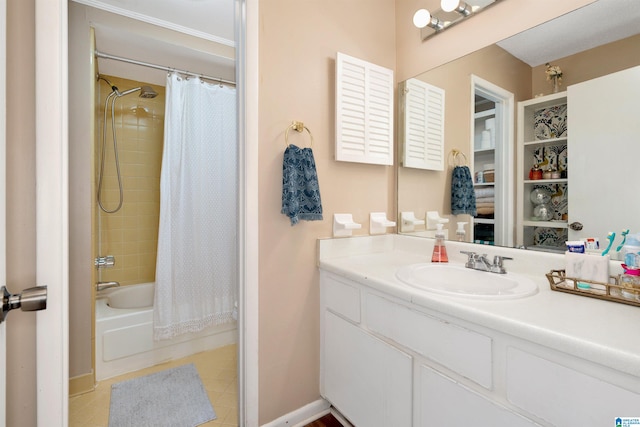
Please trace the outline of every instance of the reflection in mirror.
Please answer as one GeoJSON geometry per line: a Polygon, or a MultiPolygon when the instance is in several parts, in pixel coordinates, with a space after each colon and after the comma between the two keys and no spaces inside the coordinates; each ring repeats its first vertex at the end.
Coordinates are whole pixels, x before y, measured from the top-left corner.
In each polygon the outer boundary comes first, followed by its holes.
{"type": "MultiPolygon", "coordinates": [[[[484,167],[474,164],[476,147],[482,147],[482,135],[487,124],[475,125],[474,120],[476,94],[472,78],[480,78],[514,95],[512,110],[515,126],[505,138],[505,147],[511,148],[504,164],[512,166],[514,172],[500,171],[508,176],[499,176],[500,160],[495,160],[495,188],[503,187],[503,201],[509,206],[505,211],[510,217],[499,218],[497,206],[493,221],[496,227],[505,227],[512,240],[496,239],[496,244],[511,246],[532,246],[535,242],[524,242],[518,227],[518,216],[523,217],[523,207],[517,208],[518,201],[524,198],[516,193],[524,193],[522,181],[527,179],[535,160],[516,160],[518,126],[517,103],[553,93],[553,80],[547,80],[546,63],[559,66],[563,73],[559,90],[564,91],[578,84],[640,65],[640,9],[628,6],[628,0],[599,0],[587,6],[503,41],[416,76],[417,80],[442,88],[445,92],[444,159],[456,148],[467,156],[475,180],[477,172],[484,172],[484,167]],[[544,36],[552,38],[543,40],[539,46],[534,42],[544,36]]],[[[436,211],[442,217],[449,220],[445,227],[452,239],[456,234],[457,222],[474,223],[474,218],[467,215],[451,215],[451,176],[452,166],[445,163],[444,171],[424,170],[399,166],[398,171],[398,219],[401,212],[411,212],[417,219],[425,219],[427,211],[436,211]]],[[[557,203],[567,203],[575,198],[586,199],[592,214],[606,230],[619,232],[627,227],[633,232],[640,232],[640,221],[634,217],[638,210],[624,214],[625,209],[615,209],[615,205],[600,203],[602,191],[597,194],[578,194],[567,190],[568,198],[557,203]],[[610,210],[616,210],[616,215],[610,215],[610,210]]],[[[598,176],[605,185],[607,193],[622,206],[625,198],[624,174],[630,174],[613,161],[602,163],[590,158],[590,174],[598,176]]],[[[569,136],[565,172],[571,180],[583,180],[578,165],[581,160],[581,149],[571,147],[571,106],[568,110],[569,136]]],[[[621,145],[609,150],[611,143],[622,144],[624,139],[609,140],[605,137],[599,148],[608,147],[605,151],[618,153],[618,158],[640,158],[640,153],[635,157],[631,154],[634,147],[621,145]]],[[[571,203],[568,207],[568,215],[558,221],[558,228],[567,229],[569,224],[581,220],[583,207],[572,209],[571,203]]],[[[594,236],[605,242],[607,232],[586,223],[579,237],[594,236]]],[[[475,241],[478,234],[473,226],[467,226],[466,241],[475,241]]],[[[414,227],[413,235],[431,236],[425,225],[414,227]]],[[[611,91],[595,93],[589,103],[597,103],[611,91]]],[[[598,129],[606,129],[610,124],[596,120],[594,126],[598,129]]],[[[484,236],[476,240],[490,240],[484,236]]],[[[637,81],[629,86],[640,86],[637,81]]]]}

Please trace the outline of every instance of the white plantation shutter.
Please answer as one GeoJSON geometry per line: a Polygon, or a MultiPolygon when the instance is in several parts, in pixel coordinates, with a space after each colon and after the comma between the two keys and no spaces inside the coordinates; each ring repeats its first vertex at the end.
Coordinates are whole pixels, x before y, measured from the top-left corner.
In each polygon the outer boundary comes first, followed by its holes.
{"type": "Polygon", "coordinates": [[[337,52],[336,65],[336,160],[353,162],[389,165],[393,165],[393,71],[337,52]]]}
{"type": "Polygon", "coordinates": [[[444,90],[415,79],[410,79],[405,82],[403,111],[404,115],[403,128],[404,132],[403,149],[403,166],[406,167],[444,171],[444,112],[445,94],[444,90]]]}

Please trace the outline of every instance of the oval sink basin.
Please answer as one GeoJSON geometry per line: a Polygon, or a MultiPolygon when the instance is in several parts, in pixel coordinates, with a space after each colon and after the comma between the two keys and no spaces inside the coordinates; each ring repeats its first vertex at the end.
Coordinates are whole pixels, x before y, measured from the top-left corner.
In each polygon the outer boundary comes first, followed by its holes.
{"type": "Polygon", "coordinates": [[[431,263],[421,263],[401,267],[396,271],[396,275],[399,280],[413,287],[436,293],[480,299],[514,299],[529,296],[538,292],[538,287],[532,280],[524,276],[513,273],[499,274],[475,270],[460,266],[431,263]]]}

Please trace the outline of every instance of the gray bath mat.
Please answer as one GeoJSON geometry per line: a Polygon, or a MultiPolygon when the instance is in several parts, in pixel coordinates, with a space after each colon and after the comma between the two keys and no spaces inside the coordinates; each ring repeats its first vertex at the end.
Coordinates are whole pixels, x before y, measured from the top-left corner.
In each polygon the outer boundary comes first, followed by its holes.
{"type": "Polygon", "coordinates": [[[141,377],[120,382],[112,385],[109,421],[109,427],[180,427],[197,426],[211,420],[216,419],[216,415],[196,369],[192,363],[141,377]]]}

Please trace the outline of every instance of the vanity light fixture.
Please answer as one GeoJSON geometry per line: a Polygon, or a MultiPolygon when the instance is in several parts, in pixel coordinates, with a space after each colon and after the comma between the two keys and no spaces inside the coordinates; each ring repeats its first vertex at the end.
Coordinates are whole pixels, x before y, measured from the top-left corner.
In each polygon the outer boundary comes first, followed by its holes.
{"type": "Polygon", "coordinates": [[[454,11],[466,17],[472,13],[472,7],[468,4],[463,1],[459,0],[441,0],[441,9],[446,12],[452,12],[454,11]]]}
{"type": "Polygon", "coordinates": [[[413,22],[415,26],[421,30],[421,38],[424,40],[478,13],[499,0],[467,0],[468,3],[462,0],[441,0],[440,7],[442,8],[432,12],[426,9],[420,9],[413,15],[413,22]]]}
{"type": "Polygon", "coordinates": [[[444,29],[444,23],[437,18],[432,16],[430,12],[426,9],[420,9],[414,14],[413,21],[414,25],[418,28],[422,28],[429,27],[434,29],[437,31],[444,29]]]}

